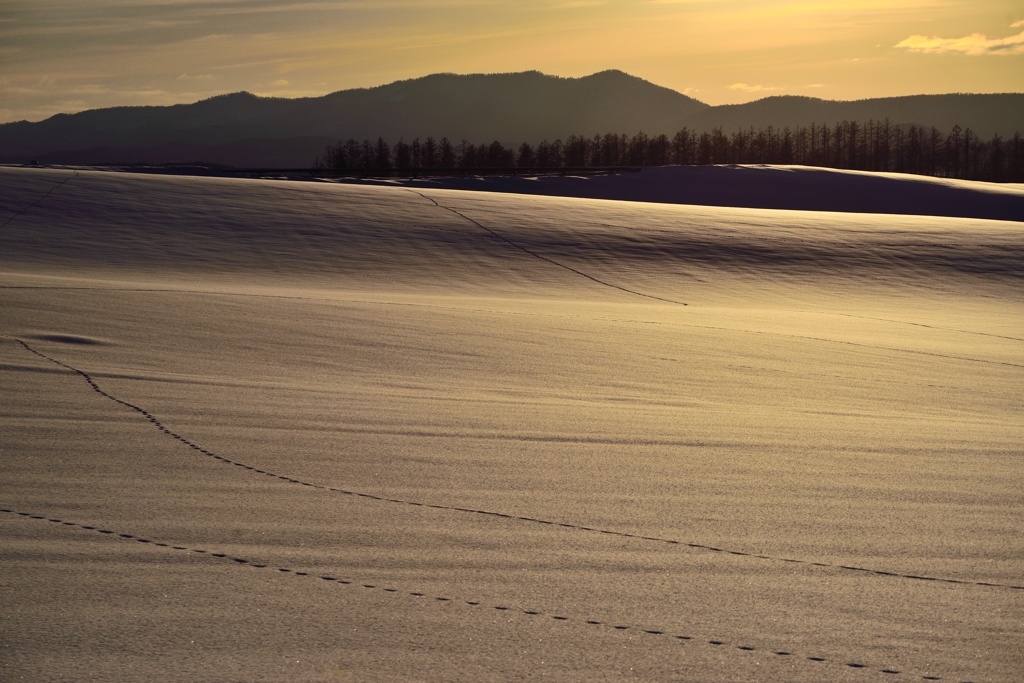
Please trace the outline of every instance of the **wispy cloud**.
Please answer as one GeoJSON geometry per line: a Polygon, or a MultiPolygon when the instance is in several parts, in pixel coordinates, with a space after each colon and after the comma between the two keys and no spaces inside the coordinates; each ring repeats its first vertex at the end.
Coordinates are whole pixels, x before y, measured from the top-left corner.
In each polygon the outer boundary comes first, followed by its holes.
{"type": "Polygon", "coordinates": [[[566,0],[564,1],[555,3],[551,7],[554,9],[588,9],[608,4],[605,0],[566,0]]]}
{"type": "Polygon", "coordinates": [[[758,84],[753,85],[741,82],[728,85],[728,89],[750,93],[767,92],[784,90],[782,87],[774,86],[766,86],[758,84]]]}
{"type": "MultiPolygon", "coordinates": [[[[1024,54],[1024,30],[1017,34],[1003,38],[990,38],[983,34],[975,33],[959,38],[951,38],[931,37],[923,35],[913,35],[896,44],[894,47],[906,49],[912,52],[935,54],[962,54],[971,56],[992,55],[1005,55],[1024,54]]],[[[1011,28],[1019,28],[1024,27],[1024,20],[1012,23],[1011,28]]]]}
{"type": "Polygon", "coordinates": [[[176,78],[177,81],[202,81],[213,80],[215,77],[211,74],[197,74],[181,73],[176,78]]]}

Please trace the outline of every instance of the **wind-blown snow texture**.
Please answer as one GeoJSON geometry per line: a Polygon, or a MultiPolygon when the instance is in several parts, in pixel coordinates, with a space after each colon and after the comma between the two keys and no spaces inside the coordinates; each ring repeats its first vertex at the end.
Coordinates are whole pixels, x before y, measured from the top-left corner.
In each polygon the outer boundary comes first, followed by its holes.
{"type": "Polygon", "coordinates": [[[1021,503],[1024,228],[1011,221],[651,204],[433,189],[152,176],[68,170],[0,169],[0,531],[2,678],[118,680],[437,680],[1014,681],[1022,667],[1021,503]]]}

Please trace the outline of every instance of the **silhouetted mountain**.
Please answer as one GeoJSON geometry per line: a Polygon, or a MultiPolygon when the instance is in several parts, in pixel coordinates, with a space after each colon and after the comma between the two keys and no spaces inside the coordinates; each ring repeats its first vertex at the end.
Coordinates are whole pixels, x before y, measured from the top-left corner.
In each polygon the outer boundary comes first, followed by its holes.
{"type": "Polygon", "coordinates": [[[120,107],[57,115],[38,123],[19,122],[0,125],[0,162],[75,163],[201,161],[244,166],[308,166],[328,143],[347,138],[389,140],[448,137],[455,143],[463,139],[477,143],[498,140],[509,145],[600,133],[673,133],[684,126],[699,132],[720,126],[727,132],[752,126],[790,127],[847,120],[888,119],[893,123],[935,126],[945,131],[957,124],[987,138],[996,132],[1009,136],[1024,127],[1024,95],[940,95],[837,102],[800,97],[773,97],[743,105],[712,107],[684,95],[618,71],[607,71],[580,78],[560,78],[533,72],[468,76],[441,74],[365,89],[346,90],[316,98],[287,99],[258,97],[245,92],[218,96],[192,104],[161,107],[120,107]]]}
{"type": "Polygon", "coordinates": [[[43,164],[101,165],[122,165],[184,163],[214,164],[237,167],[287,168],[308,167],[326,146],[335,142],[335,137],[300,137],[296,138],[266,138],[246,139],[228,143],[208,145],[186,142],[174,142],[145,147],[115,148],[108,146],[92,147],[87,149],[56,151],[35,155],[31,159],[43,164]]]}
{"type": "MultiPolygon", "coordinates": [[[[101,155],[94,160],[143,160],[138,157],[152,154],[150,161],[195,158],[197,144],[211,155],[209,161],[221,161],[221,147],[245,140],[295,138],[385,138],[393,140],[432,136],[452,139],[520,141],[637,129],[670,130],[685,117],[708,106],[689,97],[617,71],[608,71],[577,79],[547,76],[537,72],[466,76],[439,74],[373,88],[342,91],[317,98],[285,99],[257,97],[248,93],[223,95],[189,105],[162,107],[120,107],[52,117],[39,123],[19,122],[0,126],[0,161],[23,161],[33,158],[55,161],[70,157],[81,163],[83,150],[97,150],[101,155]]],[[[321,142],[287,164],[309,164],[326,143],[321,142]]]]}
{"type": "Polygon", "coordinates": [[[789,96],[774,96],[746,104],[711,107],[688,117],[685,125],[697,131],[711,130],[719,126],[727,133],[742,129],[772,126],[777,128],[807,126],[813,124],[834,124],[844,121],[890,120],[894,124],[933,126],[946,133],[955,125],[971,129],[982,138],[990,138],[997,133],[1007,138],[1018,132],[1024,133],[1024,94],[948,94],[944,95],[922,95],[849,101],[830,101],[807,97],[789,96]]]}

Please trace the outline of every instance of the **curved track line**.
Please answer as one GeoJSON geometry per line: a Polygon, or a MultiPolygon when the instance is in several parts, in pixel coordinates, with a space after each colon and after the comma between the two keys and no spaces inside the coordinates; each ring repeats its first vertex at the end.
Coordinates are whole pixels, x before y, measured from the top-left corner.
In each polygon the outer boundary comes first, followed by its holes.
{"type": "Polygon", "coordinates": [[[409,189],[408,191],[430,201],[437,207],[453,213],[513,247],[522,251],[533,257],[574,273],[603,286],[611,288],[633,295],[672,304],[687,306],[687,303],[656,296],[630,289],[601,280],[584,272],[542,255],[508,238],[496,231],[487,227],[454,208],[442,205],[432,198],[416,190],[409,189]]]}
{"type": "Polygon", "coordinates": [[[78,176],[78,171],[74,171],[72,175],[57,183],[30,205],[23,209],[14,213],[0,226],[0,229],[4,228],[20,216],[23,215],[35,207],[68,182],[78,176]]]}
{"type": "Polygon", "coordinates": [[[851,318],[877,321],[920,327],[929,329],[973,335],[983,336],[1020,342],[1024,342],[1024,338],[1015,337],[990,333],[937,326],[921,323],[868,316],[837,312],[833,312],[832,315],[847,317],[851,318]]]}
{"type": "Polygon", "coordinates": [[[777,332],[771,332],[752,330],[732,330],[732,328],[726,328],[706,326],[700,326],[706,329],[714,329],[784,337],[851,346],[898,353],[902,353],[978,363],[1009,366],[1009,367],[1024,368],[1024,364],[980,358],[943,354],[932,352],[897,348],[864,343],[777,332]]]}
{"type": "Polygon", "coordinates": [[[795,661],[818,663],[884,674],[912,676],[920,680],[935,681],[946,680],[939,676],[931,675],[919,676],[890,668],[881,668],[857,662],[849,662],[817,656],[802,656],[791,651],[756,647],[746,644],[735,644],[724,640],[672,633],[667,629],[658,629],[561,614],[554,614],[502,604],[485,604],[481,601],[460,599],[447,596],[431,595],[423,591],[410,591],[382,585],[372,579],[340,578],[332,575],[307,572],[287,567],[274,567],[268,564],[202,548],[194,548],[157,541],[134,534],[117,532],[109,529],[4,507],[0,509],[0,514],[7,514],[27,519],[44,521],[56,525],[95,532],[114,540],[132,541],[173,551],[200,554],[212,559],[255,569],[267,569],[272,572],[311,579],[348,587],[373,590],[440,603],[487,610],[491,609],[508,613],[613,630],[621,633],[644,634],[687,644],[698,644],[733,650],[733,656],[743,656],[739,653],[762,653],[795,661]]]}
{"type": "Polygon", "coordinates": [[[592,527],[479,509],[437,504],[394,498],[303,481],[221,456],[193,442],[168,428],[149,411],[114,396],[103,390],[88,373],[53,358],[35,349],[21,339],[9,337],[28,351],[81,377],[99,395],[138,413],[166,435],[177,440],[197,452],[221,462],[259,474],[297,485],[381,502],[472,514],[602,534],[612,536],[679,546],[734,556],[854,572],[869,575],[951,584],[1020,590],[1024,590],[1024,585],[1016,585],[935,577],[931,576],[891,572],[855,566],[782,557],[727,549],[705,544],[592,527]]]}

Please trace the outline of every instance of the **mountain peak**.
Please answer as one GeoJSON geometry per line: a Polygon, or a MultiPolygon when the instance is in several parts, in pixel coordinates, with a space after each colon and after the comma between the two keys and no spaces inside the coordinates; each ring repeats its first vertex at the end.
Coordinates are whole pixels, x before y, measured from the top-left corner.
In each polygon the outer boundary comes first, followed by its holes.
{"type": "Polygon", "coordinates": [[[237,91],[239,92],[228,93],[216,95],[197,101],[196,104],[219,102],[233,102],[250,101],[264,99],[247,91],[237,91]]]}
{"type": "Polygon", "coordinates": [[[481,144],[494,140],[510,145],[610,133],[673,134],[684,127],[698,133],[719,128],[727,132],[771,125],[778,128],[890,119],[894,125],[918,124],[949,131],[956,124],[983,137],[1014,135],[1024,118],[1024,94],[892,98],[851,102],[835,102],[796,96],[772,97],[743,105],[713,107],[615,68],[580,77],[566,78],[531,71],[497,74],[435,74],[376,87],[346,90],[319,97],[294,99],[263,97],[244,91],[219,95],[192,104],[101,109],[60,116],[42,122],[0,124],[0,162],[23,162],[33,158],[82,163],[140,159],[153,162],[187,158],[239,165],[276,165],[285,157],[290,165],[307,165],[328,144],[347,139],[424,140],[428,137],[481,144]]]}
{"type": "Polygon", "coordinates": [[[645,80],[617,69],[608,69],[598,72],[596,72],[588,76],[582,77],[584,79],[618,79],[645,80]]]}

